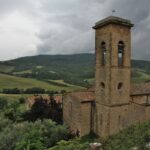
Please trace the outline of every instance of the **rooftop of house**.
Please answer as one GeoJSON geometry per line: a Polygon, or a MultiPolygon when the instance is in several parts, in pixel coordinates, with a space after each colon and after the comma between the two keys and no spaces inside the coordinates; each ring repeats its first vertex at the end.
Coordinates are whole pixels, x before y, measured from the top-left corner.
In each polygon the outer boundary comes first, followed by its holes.
{"type": "Polygon", "coordinates": [[[125,26],[132,27],[135,25],[133,24],[132,24],[130,20],[125,19],[118,17],[114,16],[110,16],[97,22],[93,28],[94,29],[96,29],[103,26],[110,24],[110,23],[124,25],[125,26]]]}

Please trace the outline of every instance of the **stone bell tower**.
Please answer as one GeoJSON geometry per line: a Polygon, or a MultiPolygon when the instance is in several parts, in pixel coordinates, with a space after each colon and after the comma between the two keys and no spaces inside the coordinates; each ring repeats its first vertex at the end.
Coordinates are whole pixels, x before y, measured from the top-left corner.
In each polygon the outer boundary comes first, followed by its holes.
{"type": "Polygon", "coordinates": [[[95,80],[96,84],[95,93],[95,117],[94,132],[103,137],[116,133],[125,126],[125,121],[124,119],[127,112],[130,99],[130,93],[131,59],[131,28],[134,25],[128,20],[112,16],[104,19],[96,23],[94,27],[96,33],[95,36],[95,43],[96,65],[96,71],[95,80]]]}

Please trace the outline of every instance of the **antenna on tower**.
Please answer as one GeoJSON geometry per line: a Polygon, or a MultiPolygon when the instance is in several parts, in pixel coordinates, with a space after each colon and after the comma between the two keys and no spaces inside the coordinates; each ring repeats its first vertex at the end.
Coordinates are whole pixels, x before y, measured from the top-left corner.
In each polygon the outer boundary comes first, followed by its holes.
{"type": "Polygon", "coordinates": [[[116,10],[112,10],[112,15],[113,17],[116,12],[116,10]]]}

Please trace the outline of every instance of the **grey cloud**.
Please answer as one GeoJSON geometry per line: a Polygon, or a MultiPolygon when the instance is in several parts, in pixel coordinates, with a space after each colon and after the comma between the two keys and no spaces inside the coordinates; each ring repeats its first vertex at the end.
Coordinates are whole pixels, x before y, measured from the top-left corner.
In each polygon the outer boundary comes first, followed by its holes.
{"type": "MultiPolygon", "coordinates": [[[[46,4],[46,6],[41,9],[46,10],[46,13],[50,12],[49,13],[47,20],[48,22],[55,23],[56,27],[53,28],[49,27],[44,30],[44,33],[42,29],[41,28],[42,33],[41,31],[38,38],[41,38],[42,44],[38,46],[37,54],[42,53],[46,46],[47,50],[45,51],[50,54],[55,54],[62,53],[60,54],[69,53],[92,52],[93,52],[94,46],[94,34],[91,27],[95,24],[92,24],[96,21],[97,17],[94,13],[98,13],[101,8],[102,10],[102,5],[104,1],[78,0],[73,0],[68,2],[68,0],[64,0],[62,4],[60,9],[57,9],[61,6],[59,4],[57,8],[56,9],[56,13],[53,7],[57,4],[57,0],[54,4],[54,6],[46,4]],[[48,10],[48,6],[50,7],[48,10]],[[88,34],[91,33],[93,34],[88,34]],[[47,46],[49,45],[50,47],[47,46]]],[[[97,16],[100,17],[101,15],[97,16]]]]}
{"type": "Polygon", "coordinates": [[[37,49],[36,54],[68,54],[84,52],[93,52],[94,48],[94,32],[91,27],[93,26],[95,22],[110,15],[112,15],[111,10],[115,9],[116,11],[115,15],[121,17],[129,19],[135,24],[132,37],[133,41],[132,52],[132,57],[135,59],[145,59],[149,60],[150,56],[150,25],[150,1],[148,0],[35,0],[37,1],[29,0],[0,0],[0,17],[9,13],[16,10],[24,15],[29,18],[34,20],[36,25],[39,30],[36,34],[37,38],[40,40],[40,44],[35,45],[37,49]]]}
{"type": "Polygon", "coordinates": [[[135,59],[143,59],[150,60],[150,41],[149,43],[150,37],[150,28],[147,28],[147,27],[150,23],[150,18],[148,21],[148,19],[150,16],[150,1],[148,0],[125,0],[121,1],[119,0],[115,0],[110,2],[108,7],[116,10],[116,14],[117,16],[126,18],[131,20],[135,25],[135,26],[132,31],[133,31],[132,37],[133,41],[132,46],[132,57],[135,59]]]}
{"type": "Polygon", "coordinates": [[[61,35],[56,32],[49,31],[51,29],[46,30],[45,34],[41,34],[40,39],[41,37],[42,44],[38,48],[38,53],[42,53],[46,47],[46,53],[71,53],[86,52],[90,52],[94,49],[94,45],[93,34],[85,34],[93,31],[91,28],[94,23],[100,19],[111,15],[111,10],[115,9],[116,13],[115,15],[129,19],[130,19],[135,23],[135,27],[133,31],[133,40],[135,36],[135,40],[133,42],[133,58],[138,59],[149,59],[150,55],[150,43],[149,45],[150,34],[148,34],[150,29],[146,29],[146,25],[149,24],[149,21],[145,22],[150,15],[149,7],[150,5],[150,1],[146,0],[140,1],[142,0],[110,0],[102,1],[94,0],[96,1],[86,0],[76,0],[78,1],[70,0],[65,0],[58,3],[58,0],[53,3],[49,2],[51,1],[46,1],[46,7],[43,2],[43,6],[42,9],[48,13],[54,16],[49,15],[47,19],[48,22],[54,22],[62,26],[66,26],[66,29],[62,31],[61,35]],[[140,40],[136,40],[136,36],[140,34],[141,31],[142,33],[140,40]],[[69,38],[66,36],[67,32],[70,32],[69,38]],[[67,28],[72,28],[72,30],[67,30],[67,28]],[[56,38],[60,36],[63,38],[56,38]]]}

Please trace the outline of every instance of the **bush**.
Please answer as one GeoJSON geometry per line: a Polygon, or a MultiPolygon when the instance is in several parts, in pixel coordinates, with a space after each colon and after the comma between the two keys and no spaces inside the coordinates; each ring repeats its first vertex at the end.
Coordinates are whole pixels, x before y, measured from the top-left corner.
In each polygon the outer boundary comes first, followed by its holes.
{"type": "Polygon", "coordinates": [[[7,127],[12,125],[12,121],[3,117],[4,116],[0,116],[0,134],[3,130],[3,129],[7,127]]]}
{"type": "Polygon", "coordinates": [[[150,142],[150,122],[145,122],[147,123],[139,124],[135,125],[130,127],[129,128],[122,131],[118,134],[111,137],[104,143],[104,149],[109,150],[129,150],[133,147],[135,147],[135,146],[139,148],[139,150],[146,150],[146,148],[145,146],[147,142],[150,142]]]}
{"type": "Polygon", "coordinates": [[[71,140],[67,141],[61,140],[63,141],[58,142],[57,145],[47,150],[86,150],[88,148],[89,144],[89,143],[93,142],[95,137],[93,137],[89,135],[81,138],[75,138],[71,140]]]}
{"type": "Polygon", "coordinates": [[[9,104],[5,109],[4,112],[4,116],[9,119],[15,122],[16,121],[22,120],[22,113],[20,109],[20,103],[18,101],[14,101],[10,103],[9,104]]]}
{"type": "Polygon", "coordinates": [[[45,92],[45,90],[41,88],[35,87],[31,88],[29,88],[24,91],[25,94],[44,94],[45,92]]]}
{"type": "Polygon", "coordinates": [[[3,98],[0,98],[0,110],[4,109],[8,104],[8,103],[7,99],[3,98]]]}
{"type": "Polygon", "coordinates": [[[26,98],[23,97],[19,98],[19,102],[20,104],[24,104],[25,103],[25,99],[26,98]]]}
{"type": "Polygon", "coordinates": [[[13,150],[11,149],[20,150],[26,149],[33,150],[44,150],[45,148],[49,148],[54,145],[61,140],[68,140],[69,133],[67,128],[66,126],[56,125],[56,123],[51,121],[52,120],[46,120],[40,121],[40,120],[33,123],[31,122],[25,122],[17,124],[15,124],[15,123],[5,127],[0,133],[0,150],[13,150]]]}
{"type": "Polygon", "coordinates": [[[14,89],[3,89],[2,93],[7,94],[20,94],[21,92],[21,90],[17,88],[12,88],[14,89]]]}
{"type": "Polygon", "coordinates": [[[10,126],[6,126],[0,134],[0,150],[10,150],[14,149],[17,142],[22,138],[23,134],[27,131],[25,126],[23,125],[18,125],[14,124],[13,126],[13,124],[10,126]]]}
{"type": "Polygon", "coordinates": [[[24,114],[24,118],[25,120],[34,121],[38,119],[42,119],[41,120],[45,118],[48,118],[60,124],[62,123],[62,109],[60,104],[57,104],[52,95],[51,97],[51,101],[50,99],[51,103],[50,104],[46,102],[48,101],[46,100],[41,97],[40,97],[36,99],[34,104],[32,105],[31,110],[30,110],[24,114]]]}

